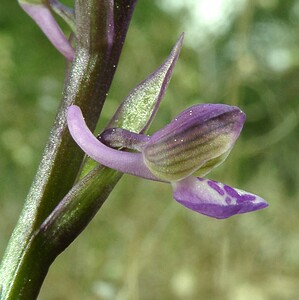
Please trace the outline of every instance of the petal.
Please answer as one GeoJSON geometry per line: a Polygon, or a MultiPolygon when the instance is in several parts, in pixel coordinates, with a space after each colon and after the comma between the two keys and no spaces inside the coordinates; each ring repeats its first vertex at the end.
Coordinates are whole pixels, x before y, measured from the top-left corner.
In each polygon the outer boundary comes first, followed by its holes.
{"type": "Polygon", "coordinates": [[[190,209],[205,215],[219,219],[227,218],[236,214],[245,213],[265,208],[269,205],[265,200],[258,196],[226,185],[212,180],[193,177],[189,177],[179,182],[173,183],[174,199],[184,206],[190,209]]]}
{"type": "Polygon", "coordinates": [[[26,1],[19,1],[20,5],[27,14],[34,20],[51,42],[56,48],[59,51],[69,60],[72,61],[74,57],[74,50],[57,23],[55,19],[52,15],[51,12],[47,6],[43,4],[32,4],[26,1]]]}
{"type": "Polygon", "coordinates": [[[139,151],[140,153],[144,149],[145,145],[149,142],[150,138],[149,136],[143,134],[139,134],[120,128],[108,128],[101,134],[98,137],[99,140],[106,145],[113,148],[126,148],[139,151]]]}
{"type": "MultiPolygon", "coordinates": [[[[190,175],[206,164],[207,162],[220,156],[227,152],[232,148],[242,129],[245,119],[245,114],[238,108],[233,106],[218,104],[203,104],[191,107],[180,114],[169,124],[154,134],[145,148],[144,151],[145,162],[153,174],[162,179],[170,181],[177,181],[190,175]]],[[[217,161],[211,162],[217,164],[217,161]]]]}
{"type": "Polygon", "coordinates": [[[227,152],[225,152],[219,156],[210,160],[209,160],[196,171],[193,175],[202,177],[206,175],[210,172],[215,168],[224,162],[228,156],[231,150],[230,148],[227,152]]]}

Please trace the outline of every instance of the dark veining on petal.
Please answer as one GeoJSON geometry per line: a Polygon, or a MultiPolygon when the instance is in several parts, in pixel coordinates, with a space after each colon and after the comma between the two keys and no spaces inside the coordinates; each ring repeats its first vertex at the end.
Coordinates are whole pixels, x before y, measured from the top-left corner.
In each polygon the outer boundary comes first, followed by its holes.
{"type": "Polygon", "coordinates": [[[214,181],[208,180],[208,182],[207,182],[210,187],[221,195],[223,196],[225,193],[219,185],[214,181]]]}
{"type": "Polygon", "coordinates": [[[231,188],[230,186],[224,185],[224,189],[228,195],[234,198],[239,199],[240,197],[240,196],[235,189],[231,188]]]}
{"type": "Polygon", "coordinates": [[[257,198],[253,195],[247,194],[246,194],[239,196],[239,198],[237,200],[238,203],[240,203],[248,201],[253,201],[257,198]]]}
{"type": "Polygon", "coordinates": [[[175,157],[181,153],[193,153],[193,156],[197,155],[201,153],[207,152],[218,144],[223,142],[223,138],[219,142],[217,138],[220,136],[224,138],[224,136],[232,134],[232,128],[233,122],[230,122],[224,125],[217,123],[217,125],[210,122],[204,125],[199,126],[196,124],[181,132],[177,133],[175,131],[170,133],[168,136],[163,138],[157,142],[150,145],[146,148],[147,156],[152,157],[157,162],[165,160],[165,155],[175,157]]]}

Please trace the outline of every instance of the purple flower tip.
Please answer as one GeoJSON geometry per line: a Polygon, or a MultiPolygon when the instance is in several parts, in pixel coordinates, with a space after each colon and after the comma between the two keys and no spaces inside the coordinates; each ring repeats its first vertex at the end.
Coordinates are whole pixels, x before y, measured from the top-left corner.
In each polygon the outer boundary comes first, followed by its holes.
{"type": "Polygon", "coordinates": [[[184,206],[190,209],[205,215],[219,219],[222,219],[230,217],[236,214],[240,214],[254,211],[265,208],[269,205],[265,200],[258,196],[235,188],[230,187],[219,182],[201,178],[189,177],[181,181],[173,183],[174,195],[175,200],[184,206]]]}
{"type": "Polygon", "coordinates": [[[21,1],[18,2],[22,8],[36,23],[48,38],[58,51],[62,53],[68,60],[72,61],[74,57],[74,50],[57,23],[55,19],[52,15],[51,12],[47,6],[43,4],[33,4],[21,1]]]}

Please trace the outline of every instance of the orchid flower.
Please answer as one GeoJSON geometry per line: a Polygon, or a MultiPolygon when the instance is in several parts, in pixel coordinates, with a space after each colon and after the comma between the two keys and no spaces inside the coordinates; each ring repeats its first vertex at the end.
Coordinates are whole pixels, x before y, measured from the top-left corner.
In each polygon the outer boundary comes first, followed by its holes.
{"type": "Polygon", "coordinates": [[[175,200],[187,208],[208,216],[221,219],[237,214],[249,212],[264,208],[268,205],[266,201],[260,197],[255,195],[212,180],[191,176],[195,174],[204,176],[225,160],[239,136],[245,121],[245,115],[239,108],[221,104],[203,104],[193,106],[184,111],[163,128],[159,130],[151,136],[141,134],[137,134],[121,128],[109,128],[97,139],[88,128],[81,111],[78,106],[73,105],[68,108],[67,119],[69,130],[73,138],[85,153],[93,159],[103,165],[121,172],[141,177],[146,179],[170,183],[173,189],[173,196],[175,200]],[[121,146],[124,150],[113,149],[121,146]],[[126,151],[127,148],[135,151],[126,151]]]}
{"type": "MultiPolygon", "coordinates": [[[[67,38],[65,36],[60,27],[53,16],[50,10],[49,6],[46,1],[40,0],[19,0],[18,2],[22,8],[36,23],[41,29],[58,51],[62,53],[69,61],[72,61],[74,57],[74,50],[67,38]]],[[[51,1],[51,5],[56,8],[62,10],[62,5],[57,1],[51,1]]],[[[66,10],[67,8],[63,9],[66,10]]]]}

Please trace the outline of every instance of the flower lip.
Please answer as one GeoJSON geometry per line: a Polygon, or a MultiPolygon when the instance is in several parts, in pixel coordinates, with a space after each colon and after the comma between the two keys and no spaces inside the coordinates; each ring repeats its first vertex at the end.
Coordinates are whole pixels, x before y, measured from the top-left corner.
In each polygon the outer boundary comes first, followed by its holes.
{"type": "Polygon", "coordinates": [[[230,217],[236,214],[241,214],[266,208],[268,204],[265,200],[258,196],[238,189],[233,188],[222,183],[207,179],[193,177],[189,177],[177,183],[173,183],[174,194],[173,195],[177,202],[190,209],[213,218],[222,219],[230,217]]]}

